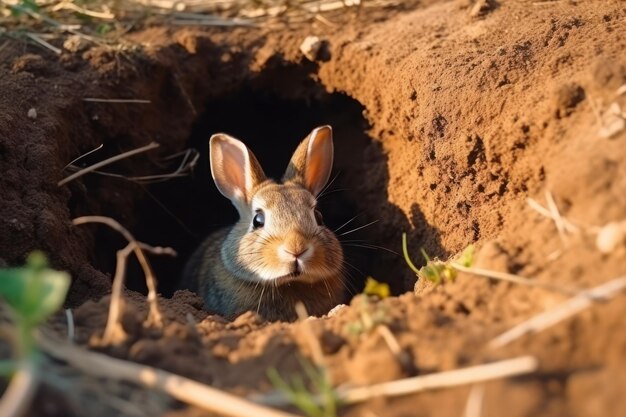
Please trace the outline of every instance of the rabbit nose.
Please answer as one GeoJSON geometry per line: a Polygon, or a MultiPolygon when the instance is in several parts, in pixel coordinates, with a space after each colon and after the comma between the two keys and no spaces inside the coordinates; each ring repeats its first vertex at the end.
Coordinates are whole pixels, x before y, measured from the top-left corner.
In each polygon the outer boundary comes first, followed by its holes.
{"type": "Polygon", "coordinates": [[[309,247],[304,247],[306,248],[296,249],[283,249],[286,253],[291,255],[296,258],[298,258],[305,254],[309,249],[309,247]]]}
{"type": "Polygon", "coordinates": [[[297,260],[304,257],[308,254],[311,249],[311,246],[300,232],[290,232],[285,238],[282,245],[280,247],[280,251],[286,261],[291,261],[295,259],[297,260]]]}

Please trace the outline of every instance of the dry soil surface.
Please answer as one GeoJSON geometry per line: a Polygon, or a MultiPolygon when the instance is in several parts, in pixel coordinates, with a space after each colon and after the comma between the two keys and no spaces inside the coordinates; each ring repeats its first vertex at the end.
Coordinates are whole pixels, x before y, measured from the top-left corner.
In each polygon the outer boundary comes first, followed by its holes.
{"type": "MultiPolygon", "coordinates": [[[[0,255],[6,264],[17,264],[35,247],[50,253],[54,266],[70,271],[74,279],[68,305],[74,307],[78,343],[90,346],[104,327],[114,254],[124,243],[103,227],[72,226],[71,218],[92,213],[114,217],[145,242],[178,248],[184,258],[212,224],[228,221],[229,203],[196,187],[210,187],[204,158],[193,176],[153,186],[92,174],[60,187],[56,183],[68,174],[66,163],[103,143],[94,161],[155,141],[161,143],[159,150],[116,164],[115,172],[128,176],[167,171],[160,158],[196,145],[202,149],[212,130],[226,126],[245,133],[263,132],[250,147],[266,149],[268,165],[277,142],[287,150],[318,122],[336,124],[337,163],[351,212],[379,221],[367,229],[367,242],[401,253],[401,233],[407,231],[410,251],[417,263],[421,246],[432,256],[446,258],[475,243],[479,266],[529,277],[539,283],[582,288],[595,286],[626,273],[626,246],[623,239],[607,254],[596,249],[598,228],[626,217],[626,130],[622,127],[626,96],[617,92],[626,82],[626,9],[621,1],[488,1],[477,16],[469,0],[405,2],[402,6],[342,10],[305,24],[275,23],[254,28],[196,29],[155,25],[129,32],[120,49],[89,44],[57,54],[13,39],[0,46],[0,255]],[[561,214],[577,227],[560,235],[554,222],[529,207],[528,197],[547,207],[546,192],[551,193],[561,214]],[[326,52],[314,63],[303,57],[298,45],[310,34],[326,41],[326,52]],[[84,98],[139,98],[150,104],[90,102],[84,98]],[[616,125],[612,136],[603,132],[616,125]]],[[[533,375],[485,384],[484,416],[620,416],[626,414],[626,305],[623,294],[537,334],[527,335],[500,349],[488,348],[489,341],[512,326],[560,303],[567,297],[557,292],[466,275],[438,286],[419,281],[397,254],[360,248],[366,253],[365,273],[390,284],[396,296],[366,304],[360,296],[331,316],[308,320],[322,346],[334,383],[370,384],[528,354],[538,357],[541,369],[533,375]],[[367,308],[380,315],[411,362],[402,366],[378,332],[355,333],[353,326],[367,308]]],[[[168,325],[161,332],[141,328],[146,309],[144,299],[132,291],[125,326],[130,335],[126,342],[104,351],[114,356],[156,366],[244,396],[271,390],[266,371],[272,367],[285,377],[301,371],[300,359],[312,356],[305,323],[269,323],[249,312],[231,322],[202,311],[201,300],[183,290],[160,301],[168,325]]],[[[340,409],[341,416],[457,416],[463,414],[470,386],[371,401],[340,409]]],[[[57,400],[68,394],[43,390],[35,415],[66,415],[72,407],[57,400]]],[[[165,294],[173,293],[183,261],[160,260],[156,271],[165,294]]],[[[151,397],[129,397],[154,404],[147,415],[200,415],[198,411],[151,397]]],[[[93,394],[76,414],[111,414],[118,404],[93,394]]],[[[129,286],[141,291],[139,269],[129,270],[129,286]]],[[[364,277],[356,272],[351,284],[359,291],[364,277]]],[[[64,38],[50,40],[61,49],[64,38]]]]}

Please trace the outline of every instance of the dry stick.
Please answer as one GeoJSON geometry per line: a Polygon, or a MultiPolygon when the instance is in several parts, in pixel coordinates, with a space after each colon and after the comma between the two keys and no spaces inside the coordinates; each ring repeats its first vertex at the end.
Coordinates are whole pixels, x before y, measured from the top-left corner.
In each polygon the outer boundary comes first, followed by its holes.
{"type": "Polygon", "coordinates": [[[592,300],[602,299],[607,300],[617,295],[626,288],[626,275],[612,280],[583,292],[552,309],[536,316],[514,327],[492,340],[488,345],[492,348],[498,348],[504,346],[528,333],[536,333],[543,330],[584,310],[592,305],[592,300]]]}
{"type": "Polygon", "coordinates": [[[69,167],[74,165],[77,162],[91,154],[103,148],[104,144],[100,144],[99,146],[85,153],[80,155],[65,166],[63,170],[65,170],[69,167]]]}
{"type": "Polygon", "coordinates": [[[69,308],[65,310],[67,325],[68,329],[67,330],[67,337],[70,342],[74,341],[75,335],[75,326],[74,319],[72,311],[73,310],[69,308]]]}
{"type": "Polygon", "coordinates": [[[59,3],[51,8],[52,11],[58,11],[63,9],[67,9],[78,13],[87,16],[99,19],[106,20],[114,20],[116,16],[114,14],[107,12],[99,12],[90,10],[79,6],[75,4],[70,1],[63,1],[59,3]]]}
{"type": "Polygon", "coordinates": [[[116,268],[114,277],[106,326],[102,337],[98,343],[103,346],[113,345],[121,343],[128,337],[121,323],[124,306],[124,301],[122,293],[124,284],[126,265],[128,257],[137,245],[131,242],[124,248],[116,252],[116,268]]]}
{"type": "MultiPolygon", "coordinates": [[[[100,223],[108,226],[122,234],[132,247],[128,250],[128,246],[121,251],[132,250],[135,254],[143,270],[145,276],[148,289],[148,293],[147,300],[149,304],[149,314],[145,324],[149,326],[153,325],[162,326],[162,319],[158,308],[158,304],[156,288],[156,280],[152,270],[142,250],[147,250],[155,254],[166,254],[171,256],[175,256],[176,252],[170,248],[154,247],[138,242],[129,231],[112,218],[101,216],[83,216],[73,220],[73,225],[80,225],[90,223],[100,223]]],[[[116,277],[119,272],[116,267],[116,277]]],[[[118,251],[118,265],[120,259],[118,251]]]]}
{"type": "Polygon", "coordinates": [[[481,417],[483,414],[483,406],[485,390],[485,384],[477,384],[472,387],[468,397],[463,417],[481,417]]]}
{"type": "Polygon", "coordinates": [[[296,313],[303,327],[306,340],[311,352],[313,360],[318,367],[325,369],[326,367],[326,363],[321,345],[314,332],[308,319],[309,315],[304,304],[302,302],[298,302],[295,306],[296,313]]]}
{"type": "MultiPolygon", "coordinates": [[[[552,219],[556,223],[560,223],[564,231],[571,233],[580,233],[580,228],[569,220],[559,215],[558,214],[559,219],[555,218],[554,212],[544,207],[535,200],[531,198],[527,198],[527,202],[530,207],[545,217],[552,219]]],[[[555,212],[558,213],[558,210],[555,212]]]]}
{"type": "Polygon", "coordinates": [[[54,46],[40,37],[32,33],[26,33],[26,36],[40,45],[58,55],[62,54],[62,50],[54,46]]]}
{"type": "Polygon", "coordinates": [[[392,353],[400,364],[402,368],[405,372],[410,373],[414,368],[413,364],[409,356],[401,347],[397,339],[391,331],[388,326],[383,324],[379,324],[376,328],[376,330],[386,343],[392,353]]]}
{"type": "Polygon", "coordinates": [[[546,190],[545,195],[547,203],[548,208],[551,214],[560,237],[563,243],[567,243],[566,227],[565,226],[564,220],[559,211],[555,201],[553,197],[552,193],[546,190]]]}
{"type": "Polygon", "coordinates": [[[87,374],[99,377],[125,381],[164,392],[176,399],[185,403],[210,411],[233,417],[247,416],[262,417],[299,417],[289,413],[268,408],[186,378],[158,369],[128,361],[117,359],[98,353],[86,351],[74,345],[54,340],[49,337],[43,336],[40,341],[40,348],[54,358],[65,362],[87,374]]]}
{"type": "Polygon", "coordinates": [[[354,403],[364,401],[374,397],[384,396],[386,397],[403,395],[426,390],[457,386],[531,373],[538,369],[538,360],[532,356],[523,356],[517,358],[500,361],[488,364],[410,378],[357,388],[338,390],[338,395],[341,402],[346,403],[354,403]]]}
{"type": "Polygon", "coordinates": [[[67,183],[72,181],[88,173],[115,162],[158,147],[160,146],[158,143],[152,142],[147,145],[115,156],[99,162],[74,173],[69,176],[58,182],[58,186],[62,186],[67,183]]]}
{"type": "Polygon", "coordinates": [[[453,262],[449,265],[457,270],[462,272],[485,277],[500,280],[511,282],[524,285],[537,287],[567,295],[574,295],[579,294],[581,290],[569,287],[536,281],[527,278],[512,274],[503,272],[499,272],[486,269],[465,266],[457,262],[453,262]]]}
{"type": "Polygon", "coordinates": [[[150,104],[152,100],[140,99],[115,99],[95,98],[84,98],[81,100],[86,102],[109,103],[122,103],[143,104],[150,104]]]}
{"type": "Polygon", "coordinates": [[[18,365],[17,372],[13,375],[9,384],[0,400],[0,416],[5,417],[19,417],[23,416],[31,403],[39,383],[32,360],[28,360],[18,365]]]}
{"type": "MultiPolygon", "coordinates": [[[[389,397],[410,394],[427,390],[451,387],[476,383],[531,373],[538,369],[538,360],[532,356],[522,356],[517,358],[443,372],[408,378],[367,386],[354,388],[346,387],[341,387],[336,390],[338,400],[343,404],[350,404],[365,401],[375,397],[389,397]]],[[[284,406],[292,404],[284,394],[275,392],[268,394],[251,396],[253,400],[263,404],[275,406],[284,406]]],[[[319,404],[323,402],[323,398],[318,396],[313,399],[319,404]]]]}
{"type": "MultiPolygon", "coordinates": [[[[140,176],[128,176],[120,174],[116,174],[98,170],[93,171],[90,173],[116,178],[120,178],[137,183],[153,183],[166,181],[172,178],[177,178],[189,175],[195,167],[199,159],[200,155],[196,150],[190,149],[186,151],[176,153],[165,158],[162,160],[167,160],[184,154],[183,158],[177,169],[172,172],[164,174],[160,174],[140,176]]],[[[71,164],[65,167],[69,167],[78,171],[82,169],[79,167],[71,164]]],[[[83,154],[76,159],[80,159],[86,156],[88,154],[83,154]]]]}

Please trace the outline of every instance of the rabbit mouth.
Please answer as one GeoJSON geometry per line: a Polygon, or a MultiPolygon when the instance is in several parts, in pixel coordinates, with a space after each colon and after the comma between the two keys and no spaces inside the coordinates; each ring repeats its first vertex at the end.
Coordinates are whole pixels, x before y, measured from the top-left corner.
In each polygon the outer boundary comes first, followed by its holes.
{"type": "Polygon", "coordinates": [[[300,276],[302,275],[302,271],[298,270],[296,270],[292,272],[275,278],[272,280],[274,281],[279,285],[290,282],[297,281],[300,276]]]}

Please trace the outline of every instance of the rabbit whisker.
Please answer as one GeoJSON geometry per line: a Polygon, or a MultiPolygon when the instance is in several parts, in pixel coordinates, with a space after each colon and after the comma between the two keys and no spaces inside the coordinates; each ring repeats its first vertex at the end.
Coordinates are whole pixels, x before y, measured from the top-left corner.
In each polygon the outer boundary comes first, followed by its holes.
{"type": "Polygon", "coordinates": [[[267,286],[263,285],[261,291],[260,298],[259,296],[259,301],[257,307],[256,313],[259,314],[260,308],[262,301],[264,293],[266,287],[267,286]]]}
{"type": "Polygon", "coordinates": [[[364,228],[372,225],[378,222],[379,221],[378,219],[369,223],[351,230],[340,234],[337,236],[339,237],[355,232],[364,228]]]}
{"type": "Polygon", "coordinates": [[[368,244],[362,244],[348,243],[342,242],[343,245],[349,247],[354,247],[365,248],[375,250],[384,250],[395,255],[400,256],[400,254],[390,249],[380,246],[368,244]]]}
{"type": "Polygon", "coordinates": [[[333,231],[335,233],[336,233],[344,227],[356,219],[360,214],[358,214],[356,215],[346,222],[333,231]]]}
{"type": "Polygon", "coordinates": [[[331,187],[334,182],[338,177],[341,173],[341,171],[338,171],[332,179],[318,194],[318,199],[323,197],[326,191],[331,187]]]}

